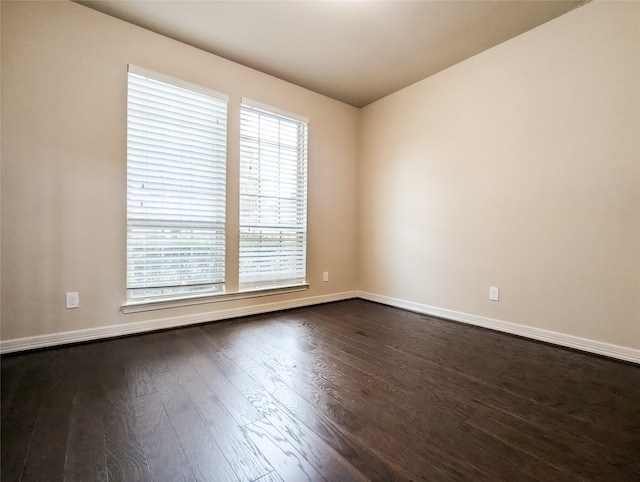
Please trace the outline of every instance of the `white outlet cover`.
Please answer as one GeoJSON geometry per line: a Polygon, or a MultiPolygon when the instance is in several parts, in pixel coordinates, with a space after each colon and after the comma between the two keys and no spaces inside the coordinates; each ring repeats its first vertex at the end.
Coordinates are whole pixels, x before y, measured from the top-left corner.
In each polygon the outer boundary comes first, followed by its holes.
{"type": "Polygon", "coordinates": [[[492,301],[499,301],[499,291],[500,291],[498,287],[490,287],[489,298],[492,301]]]}
{"type": "Polygon", "coordinates": [[[77,292],[69,292],[67,293],[66,294],[66,308],[69,309],[79,308],[79,293],[77,292]]]}

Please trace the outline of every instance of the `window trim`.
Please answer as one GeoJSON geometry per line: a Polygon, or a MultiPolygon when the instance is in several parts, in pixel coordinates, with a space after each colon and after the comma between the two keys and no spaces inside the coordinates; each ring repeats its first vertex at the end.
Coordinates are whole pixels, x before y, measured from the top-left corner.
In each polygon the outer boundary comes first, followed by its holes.
{"type": "Polygon", "coordinates": [[[230,95],[203,86],[151,70],[140,67],[133,64],[128,64],[127,68],[127,72],[151,78],[158,81],[171,84],[181,88],[193,91],[228,102],[230,99],[230,95]]]}
{"type": "Polygon", "coordinates": [[[127,314],[181,307],[204,304],[255,298],[283,294],[305,291],[310,287],[308,283],[304,283],[294,285],[256,289],[227,293],[196,295],[188,297],[157,299],[151,299],[139,301],[129,301],[121,305],[121,309],[122,313],[127,314]]]}
{"type": "Polygon", "coordinates": [[[244,105],[268,112],[273,114],[290,118],[299,122],[307,124],[308,127],[310,123],[308,118],[295,113],[266,104],[244,97],[241,98],[240,106],[244,105]]]}

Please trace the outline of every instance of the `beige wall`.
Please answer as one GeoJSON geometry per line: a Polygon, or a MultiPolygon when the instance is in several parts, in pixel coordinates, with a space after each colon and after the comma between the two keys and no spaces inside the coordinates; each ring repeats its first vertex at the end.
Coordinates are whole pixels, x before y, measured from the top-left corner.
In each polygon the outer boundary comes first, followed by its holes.
{"type": "Polygon", "coordinates": [[[640,18],[638,2],[596,2],[580,8],[364,108],[363,115],[360,175],[360,290],[448,310],[490,318],[640,349],[640,18]],[[489,286],[501,287],[501,301],[488,301],[489,286]]]}
{"type": "MultiPolygon", "coordinates": [[[[358,110],[336,101],[72,3],[64,2],[2,2],[2,317],[1,336],[3,340],[227,309],[240,306],[339,293],[356,289],[356,191],[358,110]],[[125,299],[126,187],[126,95],[128,62],[230,94],[228,232],[237,231],[238,138],[237,111],[241,95],[309,118],[309,202],[308,277],[311,287],[307,292],[256,299],[125,315],[118,310],[125,299]],[[64,310],[64,292],[80,291],[81,308],[74,310],[64,310]],[[322,283],[322,271],[330,271],[330,282],[322,283]]],[[[228,256],[231,267],[237,260],[237,251],[231,249],[228,256]]],[[[237,282],[237,274],[232,270],[228,277],[232,288],[237,282]]]]}
{"type": "MultiPolygon", "coordinates": [[[[640,349],[640,14],[638,2],[594,2],[360,110],[71,3],[2,2],[1,124],[2,140],[1,340],[5,340],[163,318],[183,317],[243,306],[350,292],[355,290],[640,349]],[[126,315],[119,311],[125,297],[126,66],[129,62],[230,94],[228,232],[237,230],[237,106],[242,95],[310,118],[308,275],[312,287],[308,292],[126,315]],[[81,309],[64,310],[64,292],[80,291],[81,309]],[[488,302],[488,286],[501,287],[501,302],[488,302]],[[331,282],[321,283],[322,270],[331,272],[331,282]]],[[[227,278],[232,288],[238,280],[232,269],[227,278]]],[[[233,267],[238,253],[230,248],[229,263],[233,267]]]]}

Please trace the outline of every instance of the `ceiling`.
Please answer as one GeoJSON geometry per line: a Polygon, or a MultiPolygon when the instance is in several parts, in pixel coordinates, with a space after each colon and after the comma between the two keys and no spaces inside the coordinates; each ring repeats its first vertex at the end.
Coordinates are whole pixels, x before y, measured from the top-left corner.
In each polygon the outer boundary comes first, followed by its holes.
{"type": "Polygon", "coordinates": [[[252,1],[132,0],[76,0],[81,4],[236,62],[355,106],[361,107],[535,27],[583,4],[585,0],[492,0],[428,0],[418,1],[392,0],[252,1]]]}

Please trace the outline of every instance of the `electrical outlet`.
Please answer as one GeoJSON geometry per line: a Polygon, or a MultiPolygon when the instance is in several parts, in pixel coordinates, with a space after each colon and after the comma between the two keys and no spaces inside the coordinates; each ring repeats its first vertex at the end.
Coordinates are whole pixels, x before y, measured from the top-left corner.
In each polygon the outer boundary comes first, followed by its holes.
{"type": "Polygon", "coordinates": [[[79,308],[80,304],[79,299],[79,293],[77,292],[69,292],[67,293],[66,294],[66,309],[70,309],[79,308]]]}
{"type": "Polygon", "coordinates": [[[498,287],[490,287],[489,295],[489,299],[492,301],[499,301],[499,291],[500,291],[498,287]]]}
{"type": "Polygon", "coordinates": [[[323,282],[328,282],[329,280],[329,272],[323,272],[323,282]]]}

